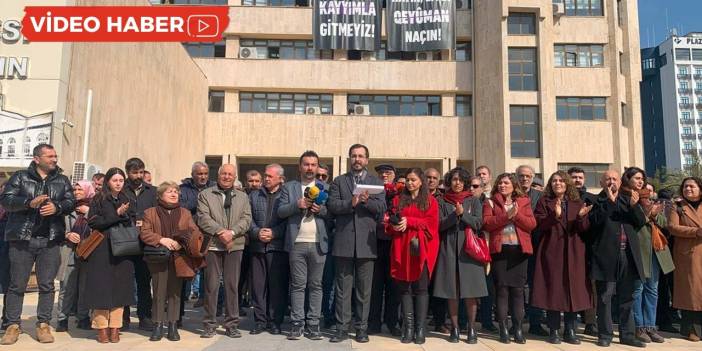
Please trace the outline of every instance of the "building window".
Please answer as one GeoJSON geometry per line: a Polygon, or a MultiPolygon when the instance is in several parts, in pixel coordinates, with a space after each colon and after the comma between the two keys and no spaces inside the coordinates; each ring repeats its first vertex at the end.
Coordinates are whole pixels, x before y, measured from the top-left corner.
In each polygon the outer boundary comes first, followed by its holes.
{"type": "Polygon", "coordinates": [[[602,97],[557,97],[557,120],[606,120],[606,98],[602,97]]]}
{"type": "Polygon", "coordinates": [[[208,97],[208,112],[224,112],[224,99],[225,95],[224,91],[218,91],[210,90],[208,97]]]}
{"type": "Polygon", "coordinates": [[[685,142],[684,145],[684,149],[686,150],[690,150],[694,147],[693,146],[692,142],[685,142]]]}
{"type": "Polygon", "coordinates": [[[510,127],[511,157],[525,157],[536,158],[540,157],[540,142],[538,116],[538,106],[510,106],[510,127]]]}
{"type": "Polygon", "coordinates": [[[348,95],[348,114],[362,115],[366,114],[370,115],[389,116],[441,116],[441,96],[388,95],[348,95]]]}
{"type": "Polygon", "coordinates": [[[619,54],[619,70],[620,74],[624,75],[624,53],[620,51],[619,54]]]}
{"type": "Polygon", "coordinates": [[[702,61],[702,49],[691,49],[692,54],[691,56],[693,61],[702,61]]]}
{"type": "MultiPolygon", "coordinates": [[[[315,50],[311,40],[266,40],[240,39],[240,46],[242,49],[249,48],[255,48],[255,57],[250,58],[263,59],[302,60],[326,59],[331,60],[333,57],[333,50],[315,50]]],[[[239,58],[248,58],[242,56],[242,52],[240,52],[239,58]]],[[[249,55],[253,55],[251,50],[249,55]]]]}
{"type": "Polygon", "coordinates": [[[678,70],[679,74],[686,75],[688,74],[688,70],[687,66],[678,66],[678,70]]]}
{"type": "Polygon", "coordinates": [[[16,143],[15,139],[11,137],[11,138],[8,139],[8,143],[7,156],[8,158],[15,157],[15,143],[16,143]]]}
{"type": "Polygon", "coordinates": [[[564,3],[565,11],[565,16],[603,16],[602,0],[554,0],[554,3],[564,3]]]}
{"type": "Polygon", "coordinates": [[[695,75],[698,76],[702,76],[702,67],[697,67],[693,68],[695,69],[695,75]]]}
{"type": "Polygon", "coordinates": [[[618,26],[621,27],[622,27],[624,23],[624,16],[623,1],[621,0],[617,0],[617,6],[618,26]]]}
{"type": "Polygon", "coordinates": [[[510,13],[507,20],[508,26],[508,35],[533,35],[536,33],[535,24],[535,15],[531,13],[510,13]]]}
{"type": "Polygon", "coordinates": [[[686,135],[692,135],[692,128],[690,127],[683,127],[683,133],[681,134],[686,135]]]}
{"type": "Polygon", "coordinates": [[[685,90],[689,89],[689,82],[687,81],[680,81],[680,89],[684,89],[685,90]]]}
{"type": "Polygon", "coordinates": [[[471,43],[469,42],[457,42],[456,44],[455,55],[455,61],[471,61],[472,59],[472,54],[471,43]]]}
{"type": "Polygon", "coordinates": [[[225,41],[221,41],[216,43],[198,42],[187,42],[182,44],[186,50],[191,57],[226,57],[226,46],[225,41]]]}
{"type": "Polygon", "coordinates": [[[682,96],[681,99],[681,104],[688,104],[690,103],[690,99],[689,96],[682,96]]]}
{"type": "Polygon", "coordinates": [[[456,109],[455,114],[457,116],[462,116],[460,117],[468,116],[472,116],[472,96],[468,95],[456,95],[455,105],[456,109]]]}
{"type": "Polygon", "coordinates": [[[30,146],[31,142],[31,138],[29,136],[25,136],[23,146],[23,153],[25,156],[29,156],[31,155],[30,146]]]}
{"type": "Polygon", "coordinates": [[[46,144],[49,142],[49,138],[47,134],[42,132],[38,134],[37,140],[39,144],[46,144]]]}
{"type": "Polygon", "coordinates": [[[642,61],[642,65],[643,69],[652,69],[656,68],[656,59],[654,58],[648,58],[650,59],[645,59],[642,61]]]}
{"type": "Polygon", "coordinates": [[[689,156],[685,156],[685,164],[689,166],[693,165],[694,161],[693,157],[689,156]]]}
{"type": "Polygon", "coordinates": [[[554,45],[555,61],[555,67],[602,67],[604,64],[603,49],[603,45],[572,45],[559,44],[554,45]]]}
{"type": "Polygon", "coordinates": [[[682,120],[691,120],[691,112],[687,111],[681,112],[682,120]]]}
{"type": "Polygon", "coordinates": [[[626,108],[626,103],[622,102],[621,105],[621,122],[622,126],[626,126],[627,124],[628,116],[626,108]]]}
{"type": "Polygon", "coordinates": [[[675,55],[677,60],[682,60],[689,61],[691,58],[690,49],[688,48],[678,48],[676,49],[675,50],[675,55]]]}
{"type": "Polygon", "coordinates": [[[569,163],[558,163],[558,169],[567,172],[570,168],[574,167],[578,167],[584,170],[585,174],[585,186],[590,189],[595,189],[600,187],[599,182],[604,172],[608,170],[610,166],[609,164],[597,164],[587,163],[583,164],[569,163]]]}
{"type": "Polygon", "coordinates": [[[513,91],[537,91],[537,67],[536,50],[533,48],[508,48],[509,74],[509,88],[513,91]]]}
{"type": "Polygon", "coordinates": [[[331,115],[333,111],[333,96],[330,94],[308,94],[286,93],[241,92],[239,96],[240,112],[245,113],[270,113],[293,114],[322,114],[331,115]]]}

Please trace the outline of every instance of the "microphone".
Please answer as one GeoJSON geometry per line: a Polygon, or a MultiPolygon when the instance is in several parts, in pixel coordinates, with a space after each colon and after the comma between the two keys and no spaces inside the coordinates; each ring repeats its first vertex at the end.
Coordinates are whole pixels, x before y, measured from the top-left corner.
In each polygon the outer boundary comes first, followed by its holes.
{"type": "MultiPolygon", "coordinates": [[[[328,198],[328,194],[321,182],[315,182],[315,184],[309,187],[305,188],[304,195],[305,198],[313,201],[313,203],[321,206],[326,202],[328,198]]],[[[305,212],[305,217],[308,217],[312,215],[312,212],[308,208],[305,212]]]]}

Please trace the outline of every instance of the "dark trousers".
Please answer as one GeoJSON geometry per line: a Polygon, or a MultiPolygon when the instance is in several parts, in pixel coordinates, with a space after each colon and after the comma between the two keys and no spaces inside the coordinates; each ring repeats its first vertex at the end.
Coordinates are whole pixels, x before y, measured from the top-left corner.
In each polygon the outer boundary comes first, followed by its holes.
{"type": "Polygon", "coordinates": [[[335,263],[334,265],[335,260],[332,255],[328,254],[326,257],[322,281],[322,289],[323,293],[322,304],[322,314],[326,322],[334,321],[333,324],[336,324],[335,315],[335,263]]]}
{"type": "Polygon", "coordinates": [[[251,279],[252,281],[250,263],[251,259],[251,255],[249,251],[248,246],[244,248],[242,253],[241,268],[241,272],[239,280],[238,289],[239,293],[238,298],[240,306],[248,306],[250,301],[251,279]]]}
{"type": "Polygon", "coordinates": [[[498,321],[507,321],[508,310],[512,310],[512,320],[515,325],[519,325],[524,318],[525,313],[524,298],[524,287],[497,286],[496,289],[497,300],[496,305],[496,313],[498,321]]]}
{"type": "Polygon", "coordinates": [[[206,277],[204,306],[205,314],[203,320],[203,324],[207,327],[215,328],[217,325],[216,313],[217,309],[217,302],[219,295],[220,277],[223,277],[225,294],[224,295],[225,318],[224,327],[228,329],[234,328],[238,328],[239,322],[239,312],[238,287],[241,271],[241,263],[243,251],[235,251],[231,252],[221,251],[209,251],[206,256],[206,277]]]}
{"type": "Polygon", "coordinates": [[[394,281],[390,274],[390,255],[391,241],[387,240],[378,240],[378,257],[375,261],[374,267],[370,305],[370,310],[368,319],[368,323],[371,328],[380,329],[383,322],[390,328],[397,326],[399,315],[399,296],[394,281]]]}
{"type": "Polygon", "coordinates": [[[480,312],[479,316],[481,325],[485,326],[493,322],[493,311],[495,291],[492,275],[491,273],[486,276],[486,281],[488,289],[488,295],[484,297],[480,298],[480,312]]]}
{"type": "Polygon", "coordinates": [[[180,318],[180,311],[183,287],[183,279],[176,277],[175,268],[171,261],[167,264],[153,264],[149,265],[153,284],[153,305],[152,316],[154,322],[177,322],[180,318]]]}
{"type": "MultiPolygon", "coordinates": [[[[7,292],[9,288],[10,280],[10,272],[9,249],[9,243],[3,240],[0,240],[0,291],[3,295],[2,322],[1,320],[3,330],[8,324],[6,315],[7,305],[7,292]]],[[[4,227],[0,227],[0,233],[4,233],[4,227]]]]}
{"type": "Polygon", "coordinates": [[[657,318],[657,326],[669,326],[673,324],[675,311],[672,307],[672,287],[674,276],[672,272],[664,275],[661,271],[658,283],[658,289],[657,318]]]}
{"type": "Polygon", "coordinates": [[[356,319],[354,323],[356,330],[367,330],[367,324],[370,307],[370,299],[375,259],[362,258],[335,257],[335,272],[336,280],[335,284],[336,294],[335,309],[337,321],[341,330],[348,331],[351,321],[353,315],[356,319]],[[352,294],[354,302],[352,314],[352,294]]]}
{"type": "MultiPolygon", "coordinates": [[[[547,313],[547,322],[549,329],[554,330],[559,330],[561,323],[561,311],[553,311],[549,310],[547,313]]],[[[566,330],[575,330],[576,326],[577,316],[577,312],[564,312],[564,326],[566,330]]]]}
{"type": "MultiPolygon", "coordinates": [[[[137,316],[140,320],[146,318],[151,318],[152,308],[151,283],[151,275],[147,265],[142,256],[133,256],[132,259],[135,273],[137,296],[137,316]]],[[[123,320],[128,323],[130,316],[130,307],[126,305],[123,314],[123,320]]]]}
{"type": "Polygon", "coordinates": [[[264,253],[251,253],[251,260],[250,264],[252,276],[251,283],[251,295],[255,322],[261,324],[273,323],[280,326],[283,322],[287,304],[289,273],[288,255],[286,252],[274,251],[264,253]]]}
{"type": "MultiPolygon", "coordinates": [[[[530,255],[528,261],[528,271],[527,275],[528,293],[528,298],[525,303],[526,305],[526,311],[529,321],[530,326],[532,325],[537,326],[542,322],[544,315],[545,311],[542,309],[533,306],[529,303],[532,299],[534,274],[536,265],[536,255],[530,255]]],[[[532,247],[537,248],[540,238],[538,231],[535,231],[532,235],[532,247]]]]}
{"type": "Polygon", "coordinates": [[[688,337],[690,333],[694,332],[698,336],[702,336],[702,311],[695,311],[681,310],[681,316],[682,314],[680,333],[683,337],[688,337]]]}
{"type": "Polygon", "coordinates": [[[9,324],[20,324],[24,296],[33,265],[35,268],[39,291],[37,309],[37,323],[49,323],[51,319],[55,294],[54,282],[61,262],[59,245],[48,241],[48,238],[32,238],[28,241],[9,241],[10,281],[6,302],[6,317],[9,324]]]}
{"type": "Polygon", "coordinates": [[[613,336],[612,305],[612,298],[616,293],[619,307],[619,324],[620,340],[634,340],[634,335],[635,327],[632,308],[633,304],[633,295],[635,287],[635,282],[638,278],[635,265],[629,249],[619,251],[617,282],[596,281],[597,300],[597,319],[599,338],[602,339],[612,340],[613,336]]]}

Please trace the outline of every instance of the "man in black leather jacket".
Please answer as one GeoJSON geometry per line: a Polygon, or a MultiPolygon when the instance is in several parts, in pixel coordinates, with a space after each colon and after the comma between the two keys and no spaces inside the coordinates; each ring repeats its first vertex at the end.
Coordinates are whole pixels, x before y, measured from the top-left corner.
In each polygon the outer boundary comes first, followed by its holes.
{"type": "Polygon", "coordinates": [[[54,296],[54,281],[60,265],[60,244],[64,241],[65,227],[64,217],[74,210],[75,204],[72,185],[67,177],[61,174],[61,170],[57,165],[57,155],[52,145],[40,144],[33,149],[33,160],[27,170],[17,171],[9,180],[0,196],[0,203],[8,213],[8,218],[5,231],[5,239],[9,245],[10,273],[10,284],[7,295],[7,313],[8,325],[6,333],[0,342],[4,345],[15,343],[20,332],[21,315],[25,291],[32,268],[36,263],[36,273],[39,291],[37,311],[37,339],[44,344],[55,341],[48,326],[52,316],[54,296]]]}

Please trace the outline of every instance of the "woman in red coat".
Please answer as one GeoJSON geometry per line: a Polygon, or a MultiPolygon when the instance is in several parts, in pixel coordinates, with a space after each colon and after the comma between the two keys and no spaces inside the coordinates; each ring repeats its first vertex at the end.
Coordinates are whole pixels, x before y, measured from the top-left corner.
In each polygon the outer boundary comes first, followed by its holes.
{"type": "Polygon", "coordinates": [[[511,300],[514,335],[515,342],[522,344],[526,342],[522,328],[522,323],[524,316],[524,289],[527,279],[528,258],[533,252],[530,233],[537,226],[531,207],[530,199],[523,193],[514,176],[508,173],[503,173],[497,177],[491,193],[491,198],[483,203],[483,229],[490,233],[489,244],[492,257],[492,270],[496,293],[496,312],[500,328],[500,341],[505,344],[510,342],[507,324],[507,315],[511,300]]]}
{"type": "Polygon", "coordinates": [[[428,307],[428,287],[435,264],[439,248],[439,228],[438,202],[429,194],[426,179],[422,170],[418,168],[412,168],[407,172],[405,189],[393,199],[392,204],[391,214],[386,225],[386,232],[392,236],[391,259],[391,276],[395,279],[401,299],[403,316],[402,343],[410,343],[413,339],[416,344],[423,344],[425,340],[425,323],[428,307]]]}
{"type": "Polygon", "coordinates": [[[565,326],[563,337],[564,341],[571,344],[581,344],[575,333],[577,312],[586,310],[592,307],[592,288],[587,274],[586,247],[581,236],[589,227],[588,214],[592,206],[586,206],[580,199],[579,193],[568,174],[562,171],[552,174],[547,184],[544,196],[539,200],[534,211],[541,237],[536,253],[532,300],[532,305],[547,311],[550,334],[548,341],[553,344],[559,344],[561,340],[559,333],[561,321],[561,312],[564,312],[565,326]]]}

